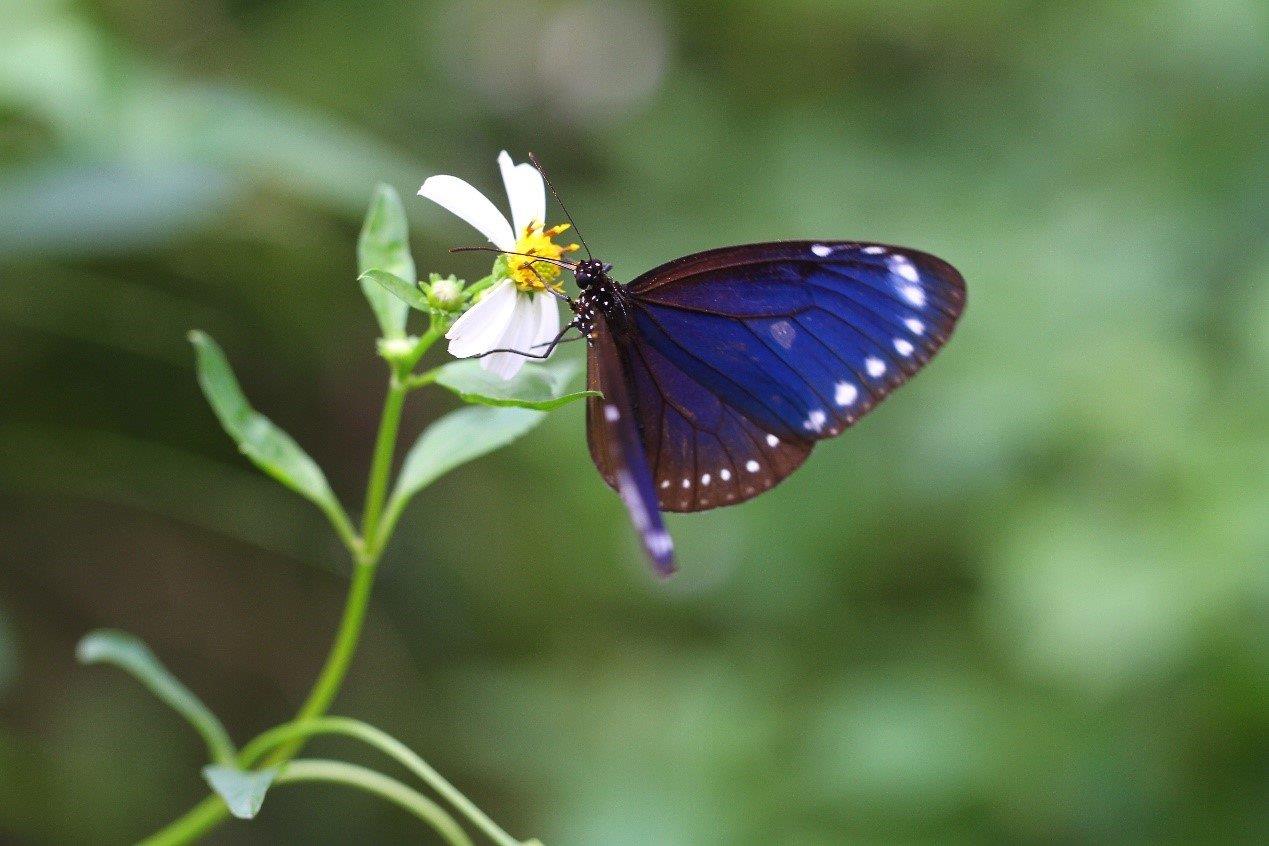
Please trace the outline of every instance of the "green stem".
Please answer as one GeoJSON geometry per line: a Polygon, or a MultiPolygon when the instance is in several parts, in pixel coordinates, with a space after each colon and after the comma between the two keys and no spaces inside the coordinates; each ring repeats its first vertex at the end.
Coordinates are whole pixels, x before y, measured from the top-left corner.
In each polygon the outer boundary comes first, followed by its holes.
{"type": "Polygon", "coordinates": [[[437,367],[421,373],[414,373],[408,376],[405,381],[406,390],[415,390],[426,386],[434,382],[438,377],[443,367],[437,367]]]}
{"type": "Polygon", "coordinates": [[[323,510],[338,536],[350,553],[355,558],[361,554],[362,542],[345,511],[337,501],[329,504],[319,503],[319,507],[323,510]]]}
{"type": "MultiPolygon", "coordinates": [[[[376,549],[376,533],[387,491],[401,415],[407,391],[400,373],[395,371],[391,378],[375,446],[367,489],[366,500],[362,529],[364,549],[368,551],[376,549]]],[[[367,560],[358,563],[365,565],[374,566],[367,560]]]]}
{"type": "Polygon", "coordinates": [[[139,842],[137,846],[175,846],[192,842],[205,834],[228,817],[228,810],[222,799],[217,794],[206,798],[182,816],[151,836],[139,842]]]}
{"type": "MultiPolygon", "coordinates": [[[[354,570],[350,590],[336,638],[325,664],[308,697],[297,713],[296,721],[302,721],[324,714],[340,688],[358,644],[377,568],[377,561],[357,565],[354,570]]],[[[266,764],[271,765],[287,760],[299,751],[301,743],[297,742],[277,749],[266,764]]]]}
{"type": "Polygon", "coordinates": [[[463,293],[464,297],[469,301],[473,300],[478,294],[491,286],[505,277],[492,273],[473,283],[466,288],[463,293]]]}
{"type": "Polygon", "coordinates": [[[452,846],[473,846],[472,841],[452,817],[436,803],[392,778],[360,766],[338,761],[314,759],[302,759],[290,762],[277,776],[275,784],[316,781],[348,785],[379,796],[396,804],[430,825],[452,846]]]}
{"type": "Polygon", "coordinates": [[[379,729],[354,719],[343,717],[325,717],[303,722],[298,721],[278,726],[259,735],[242,749],[239,759],[243,766],[251,766],[270,749],[297,738],[304,738],[317,734],[340,734],[358,739],[378,749],[399,762],[467,817],[499,846],[524,846],[520,842],[506,832],[438,772],[404,744],[379,729]]]}
{"type": "Polygon", "coordinates": [[[432,317],[428,330],[421,336],[412,357],[403,364],[403,373],[409,374],[434,343],[442,337],[452,323],[452,317],[438,315],[432,317]]]}
{"type": "MultiPolygon", "coordinates": [[[[315,684],[297,715],[297,720],[305,720],[322,715],[338,693],[358,643],[380,555],[387,539],[375,538],[382,515],[404,400],[408,391],[404,384],[405,379],[425,353],[445,333],[444,321],[433,321],[421,339],[411,360],[394,367],[377,435],[368,485],[362,535],[357,539],[346,519],[331,518],[336,530],[354,554],[355,564],[347,601],[333,645],[315,684]]],[[[228,817],[228,809],[217,795],[205,799],[185,814],[143,842],[147,846],[172,846],[192,842],[228,817]]],[[[267,763],[280,764],[297,754],[303,743],[301,739],[274,751],[267,763]]]]}

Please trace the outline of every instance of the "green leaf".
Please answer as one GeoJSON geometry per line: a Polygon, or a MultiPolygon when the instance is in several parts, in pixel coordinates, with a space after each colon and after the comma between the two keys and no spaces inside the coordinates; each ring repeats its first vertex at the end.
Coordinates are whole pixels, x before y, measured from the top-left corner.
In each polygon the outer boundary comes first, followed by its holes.
{"type": "Polygon", "coordinates": [[[376,186],[358,243],[358,262],[362,289],[379,323],[384,337],[393,338],[404,336],[408,309],[404,303],[384,289],[379,282],[365,278],[366,272],[375,269],[384,271],[402,279],[412,287],[416,286],[417,278],[415,266],[409,251],[408,238],[408,225],[402,203],[396,191],[388,185],[381,184],[376,186]]]}
{"type": "Polygon", "coordinates": [[[237,443],[241,452],[269,476],[313,502],[326,514],[346,544],[351,544],[355,535],[347,516],[318,465],[292,438],[249,405],[220,347],[205,333],[194,331],[188,335],[197,352],[198,379],[203,392],[224,429],[237,443]]]}
{"type": "Polygon", "coordinates": [[[426,297],[416,284],[411,283],[393,273],[381,269],[373,268],[364,272],[359,278],[363,285],[369,282],[379,287],[382,291],[386,291],[396,299],[408,306],[425,312],[429,310],[429,305],[426,297]]]}
{"type": "Polygon", "coordinates": [[[564,390],[580,369],[579,363],[572,359],[558,359],[546,364],[527,363],[512,380],[506,380],[481,368],[479,360],[469,359],[452,362],[441,367],[436,371],[435,382],[459,395],[465,402],[496,406],[516,407],[548,411],[585,397],[602,395],[597,392],[585,390],[569,392],[564,390]]]}
{"type": "Polygon", "coordinates": [[[545,412],[519,408],[496,408],[476,406],[459,409],[439,419],[424,431],[407,454],[395,486],[385,510],[380,537],[390,536],[392,527],[411,498],[446,472],[504,446],[527,433],[545,418],[545,412]]]}
{"type": "Polygon", "coordinates": [[[233,761],[236,752],[224,727],[207,706],[167,670],[140,639],[127,633],[113,630],[97,630],[86,635],[77,645],[76,656],[82,664],[106,663],[115,665],[133,675],[161,700],[181,714],[202,736],[207,745],[211,760],[226,765],[233,761]]]}
{"type": "Polygon", "coordinates": [[[266,793],[273,783],[279,771],[279,767],[270,767],[255,771],[244,771],[232,766],[220,765],[208,765],[202,769],[203,776],[212,789],[222,798],[233,816],[239,819],[253,819],[262,806],[266,793]]]}

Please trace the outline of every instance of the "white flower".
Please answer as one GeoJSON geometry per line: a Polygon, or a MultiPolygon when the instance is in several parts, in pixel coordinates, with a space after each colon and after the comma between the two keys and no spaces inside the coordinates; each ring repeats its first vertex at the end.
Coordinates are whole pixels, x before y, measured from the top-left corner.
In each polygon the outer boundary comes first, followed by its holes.
{"type": "MultiPolygon", "coordinates": [[[[508,278],[494,285],[451,326],[447,333],[450,354],[462,358],[498,349],[511,349],[540,355],[559,332],[560,320],[555,298],[548,289],[558,291],[559,266],[522,257],[507,256],[508,278]]],[[[552,240],[568,228],[567,224],[545,227],[546,194],[542,176],[531,163],[514,164],[506,151],[502,151],[498,159],[512,214],[511,222],[485,196],[465,181],[453,176],[439,175],[426,179],[418,194],[432,200],[478,229],[497,249],[559,260],[564,252],[578,249],[577,244],[559,245],[552,240]]],[[[508,380],[516,375],[527,358],[513,353],[496,353],[482,358],[482,367],[508,380]]]]}

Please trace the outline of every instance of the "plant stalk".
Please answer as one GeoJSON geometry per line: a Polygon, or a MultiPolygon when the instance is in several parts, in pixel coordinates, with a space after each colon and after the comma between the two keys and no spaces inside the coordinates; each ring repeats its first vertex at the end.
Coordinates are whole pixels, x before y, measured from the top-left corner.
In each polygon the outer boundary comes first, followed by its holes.
{"type": "MultiPolygon", "coordinates": [[[[404,401],[409,390],[405,382],[416,363],[445,330],[441,321],[434,321],[422,337],[411,360],[394,365],[376,439],[367,488],[362,534],[349,545],[354,552],[354,570],[343,614],[333,644],[320,674],[295,719],[300,722],[323,715],[339,691],[359,641],[378,564],[387,539],[377,537],[388,487],[404,401]]],[[[209,796],[185,814],[142,842],[143,846],[175,846],[196,840],[228,817],[228,809],[219,796],[209,796]]],[[[282,764],[298,754],[305,739],[298,739],[278,748],[266,760],[265,765],[282,764]]],[[[335,529],[344,539],[348,529],[336,522],[335,529]]]]}
{"type": "Polygon", "coordinates": [[[462,813],[498,846],[525,846],[506,832],[468,798],[422,758],[398,740],[371,725],[346,717],[321,717],[308,721],[283,724],[266,731],[244,746],[239,756],[242,766],[253,766],[268,750],[280,747],[297,738],[304,738],[319,734],[337,734],[359,739],[396,760],[462,813]]]}
{"type": "Polygon", "coordinates": [[[275,783],[280,784],[308,781],[317,781],[341,784],[357,788],[393,802],[429,825],[443,837],[450,846],[473,846],[471,839],[447,811],[436,803],[394,779],[372,770],[356,765],[333,760],[308,759],[291,761],[279,774],[275,783]]]}

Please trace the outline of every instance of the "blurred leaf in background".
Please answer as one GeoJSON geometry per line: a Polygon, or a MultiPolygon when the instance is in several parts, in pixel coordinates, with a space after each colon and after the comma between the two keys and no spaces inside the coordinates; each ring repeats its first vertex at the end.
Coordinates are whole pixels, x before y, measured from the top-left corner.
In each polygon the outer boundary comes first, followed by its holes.
{"type": "MultiPolygon", "coordinates": [[[[693,249],[786,237],[855,237],[927,248],[964,271],[970,305],[957,337],[925,373],[775,491],[743,506],[671,520],[684,567],[666,587],[649,583],[619,504],[589,465],[579,403],[553,414],[514,448],[443,477],[405,508],[342,711],[372,720],[421,751],[495,817],[552,845],[924,842],[1254,842],[1263,822],[1269,535],[1269,109],[1269,21],[1258,3],[906,4],[868,0],[706,3],[552,0],[409,3],[0,0],[0,606],[8,616],[10,682],[0,695],[0,796],[0,838],[33,843],[119,842],[144,835],[202,795],[200,747],[162,707],[75,669],[73,643],[99,624],[138,632],[240,737],[280,720],[316,671],[341,591],[336,542],[307,504],[250,476],[199,397],[183,336],[200,326],[230,349],[245,393],[324,467],[332,491],[355,512],[382,378],[354,258],[364,201],[381,181],[403,196],[418,270],[480,278],[487,258],[446,254],[471,233],[412,194],[434,172],[483,173],[496,150],[538,153],[594,248],[625,278],[693,249]]],[[[225,843],[412,842],[405,816],[346,794],[279,790],[259,818],[222,829],[225,843]]],[[[439,392],[406,420],[406,443],[452,406],[439,392]]]]}

